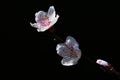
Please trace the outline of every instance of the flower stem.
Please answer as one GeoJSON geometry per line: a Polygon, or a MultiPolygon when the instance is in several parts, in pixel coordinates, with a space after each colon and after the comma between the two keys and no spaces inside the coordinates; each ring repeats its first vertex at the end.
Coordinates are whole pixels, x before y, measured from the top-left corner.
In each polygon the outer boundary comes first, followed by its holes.
{"type": "Polygon", "coordinates": [[[64,40],[57,35],[55,34],[55,30],[54,32],[52,28],[49,30],[53,37],[57,40],[61,42],[64,42],[64,40]]]}

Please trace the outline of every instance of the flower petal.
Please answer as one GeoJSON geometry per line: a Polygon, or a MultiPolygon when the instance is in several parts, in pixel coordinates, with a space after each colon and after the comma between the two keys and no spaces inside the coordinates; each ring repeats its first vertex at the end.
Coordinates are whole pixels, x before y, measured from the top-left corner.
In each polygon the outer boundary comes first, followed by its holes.
{"type": "Polygon", "coordinates": [[[56,15],[54,6],[50,6],[50,8],[48,9],[47,18],[48,16],[50,21],[51,21],[55,18],[55,14],[56,15]]]}
{"type": "Polygon", "coordinates": [[[97,59],[96,63],[103,66],[109,66],[109,63],[103,60],[99,59],[97,59]]]}
{"type": "Polygon", "coordinates": [[[66,40],[65,44],[69,47],[71,48],[72,47],[75,49],[79,49],[79,44],[78,43],[73,37],[69,36],[66,38],[66,40]]]}
{"type": "Polygon", "coordinates": [[[40,12],[35,13],[35,21],[39,23],[41,20],[41,18],[46,17],[47,18],[46,14],[47,16],[47,13],[43,11],[38,11],[40,12]]]}
{"type": "Polygon", "coordinates": [[[50,25],[48,26],[53,26],[57,21],[59,17],[59,15],[56,16],[58,17],[56,17],[52,20],[50,25]]]}
{"type": "Polygon", "coordinates": [[[47,30],[48,29],[50,28],[46,26],[42,26],[38,28],[37,31],[39,32],[43,32],[47,30]]]}
{"type": "Polygon", "coordinates": [[[61,44],[57,44],[56,50],[58,55],[60,55],[62,57],[70,57],[70,49],[63,43],[59,43],[61,44]]]}
{"type": "Polygon", "coordinates": [[[31,23],[30,21],[30,25],[33,27],[38,28],[38,27],[37,23],[31,23]]]}
{"type": "Polygon", "coordinates": [[[48,29],[50,28],[47,26],[42,26],[38,23],[30,23],[31,26],[37,28],[38,33],[39,32],[43,32],[48,29]]]}
{"type": "Polygon", "coordinates": [[[62,65],[67,66],[71,66],[77,64],[78,59],[74,58],[66,57],[68,58],[63,58],[61,62],[62,65]]]}

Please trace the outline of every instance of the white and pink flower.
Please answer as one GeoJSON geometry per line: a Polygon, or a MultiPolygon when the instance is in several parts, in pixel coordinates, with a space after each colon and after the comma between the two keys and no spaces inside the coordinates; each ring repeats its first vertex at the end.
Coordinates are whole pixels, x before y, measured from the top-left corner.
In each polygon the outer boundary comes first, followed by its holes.
{"type": "Polygon", "coordinates": [[[47,30],[53,26],[57,21],[59,17],[59,15],[56,15],[55,9],[54,6],[50,6],[48,10],[48,12],[40,11],[36,13],[35,14],[35,19],[36,23],[30,23],[31,26],[37,28],[38,33],[39,32],[43,32],[47,30]]]}
{"type": "Polygon", "coordinates": [[[78,61],[81,57],[81,50],[79,48],[79,44],[78,43],[73,37],[69,36],[66,38],[66,39],[65,43],[63,43],[57,44],[56,48],[57,54],[61,56],[62,57],[64,58],[62,60],[61,63],[64,67],[65,66],[71,66],[77,64],[78,61]]]}

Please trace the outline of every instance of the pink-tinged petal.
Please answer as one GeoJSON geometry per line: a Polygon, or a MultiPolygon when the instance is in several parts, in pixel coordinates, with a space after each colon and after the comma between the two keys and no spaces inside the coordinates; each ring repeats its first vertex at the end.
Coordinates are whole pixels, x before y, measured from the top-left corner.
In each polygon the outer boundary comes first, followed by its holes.
{"type": "Polygon", "coordinates": [[[109,63],[101,59],[97,59],[96,63],[103,66],[109,66],[109,63]]]}
{"type": "Polygon", "coordinates": [[[53,18],[55,19],[51,21],[49,27],[53,26],[57,21],[59,17],[58,15],[57,17],[53,18]]]}
{"type": "Polygon", "coordinates": [[[36,23],[30,23],[31,26],[35,28],[39,28],[39,25],[36,23]]]}
{"type": "Polygon", "coordinates": [[[102,66],[108,70],[113,72],[117,72],[116,71],[113,66],[109,63],[101,59],[97,59],[96,63],[102,66]]]}
{"type": "Polygon", "coordinates": [[[43,32],[47,30],[48,29],[50,28],[47,26],[42,26],[38,28],[37,31],[39,32],[43,32]]]}
{"type": "Polygon", "coordinates": [[[42,22],[42,18],[46,17],[47,13],[43,11],[38,11],[40,12],[36,12],[35,15],[35,20],[38,24],[41,20],[42,22]]]}

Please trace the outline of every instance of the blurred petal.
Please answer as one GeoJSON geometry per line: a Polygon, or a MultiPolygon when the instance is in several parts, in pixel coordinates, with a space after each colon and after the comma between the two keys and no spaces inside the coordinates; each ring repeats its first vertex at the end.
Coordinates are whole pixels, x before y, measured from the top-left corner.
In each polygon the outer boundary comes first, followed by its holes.
{"type": "Polygon", "coordinates": [[[57,44],[56,50],[58,55],[60,55],[62,57],[70,57],[70,49],[63,43],[59,44],[57,44]]]}
{"type": "Polygon", "coordinates": [[[68,58],[63,58],[61,62],[62,65],[67,66],[71,66],[77,64],[78,59],[74,58],[66,57],[68,58]]]}
{"type": "Polygon", "coordinates": [[[66,38],[66,40],[65,44],[69,46],[67,47],[71,47],[69,48],[73,47],[74,49],[78,49],[79,48],[79,44],[78,43],[73,37],[69,36],[66,38]]]}
{"type": "Polygon", "coordinates": [[[40,22],[41,20],[41,18],[46,17],[46,15],[47,13],[43,11],[38,11],[40,12],[35,13],[35,20],[36,22],[40,22]]]}
{"type": "Polygon", "coordinates": [[[43,32],[48,29],[49,29],[49,27],[43,26],[40,27],[36,30],[39,32],[43,32]]]}
{"type": "Polygon", "coordinates": [[[108,62],[105,61],[100,59],[97,59],[96,63],[103,66],[109,66],[108,62]]]}
{"type": "Polygon", "coordinates": [[[57,14],[57,17],[56,17],[52,20],[50,25],[48,26],[53,26],[57,21],[59,17],[57,14]]]}
{"type": "Polygon", "coordinates": [[[38,27],[37,23],[31,23],[29,24],[33,27],[38,28],[38,27]]]}
{"type": "Polygon", "coordinates": [[[55,12],[54,6],[50,6],[50,7],[48,11],[47,16],[48,16],[50,21],[52,21],[55,17],[56,13],[55,12]]]}

